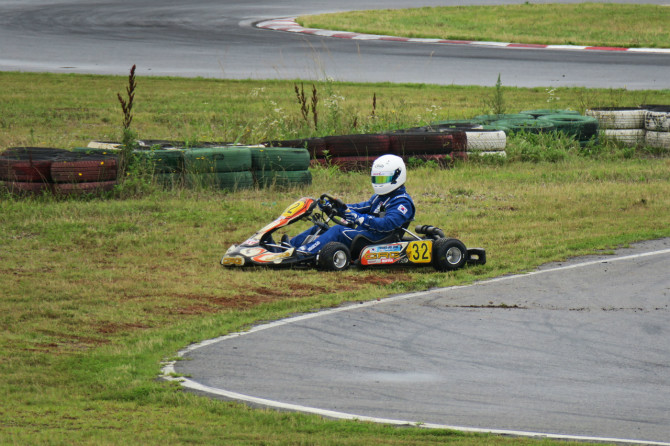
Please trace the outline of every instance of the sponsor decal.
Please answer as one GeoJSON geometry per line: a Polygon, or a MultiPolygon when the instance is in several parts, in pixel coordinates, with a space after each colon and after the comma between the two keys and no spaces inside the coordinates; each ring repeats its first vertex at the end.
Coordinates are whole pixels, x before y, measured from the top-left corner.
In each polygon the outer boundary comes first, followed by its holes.
{"type": "Polygon", "coordinates": [[[321,243],[320,241],[317,241],[311,245],[307,247],[307,251],[311,251],[318,247],[321,243]]]}
{"type": "Polygon", "coordinates": [[[398,252],[402,251],[403,247],[403,243],[397,243],[393,244],[386,244],[382,245],[372,246],[366,249],[366,252],[376,253],[389,252],[398,252]]]}
{"type": "Polygon", "coordinates": [[[259,255],[253,258],[254,261],[261,263],[280,263],[282,260],[291,256],[294,250],[295,249],[291,249],[281,253],[267,253],[259,255]]]}
{"type": "Polygon", "coordinates": [[[260,254],[267,251],[265,249],[258,247],[256,248],[251,248],[241,249],[240,252],[243,256],[252,257],[260,254]]]}
{"type": "Polygon", "coordinates": [[[386,264],[390,264],[395,263],[404,258],[403,250],[405,243],[398,243],[394,244],[371,246],[364,250],[361,256],[361,264],[365,265],[386,264]]]}
{"type": "Polygon", "coordinates": [[[245,262],[244,258],[240,256],[226,256],[222,259],[221,264],[225,266],[243,266],[245,262]]]}

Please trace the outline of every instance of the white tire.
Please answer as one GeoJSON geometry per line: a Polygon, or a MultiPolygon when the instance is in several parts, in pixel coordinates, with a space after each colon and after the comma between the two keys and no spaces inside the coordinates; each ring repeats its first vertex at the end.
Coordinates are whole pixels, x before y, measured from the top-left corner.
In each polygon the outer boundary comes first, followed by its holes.
{"type": "Polygon", "coordinates": [[[645,129],[660,132],[670,132],[670,111],[647,111],[645,118],[645,129]]]}
{"type": "Polygon", "coordinates": [[[502,150],[497,150],[499,151],[481,151],[467,152],[467,153],[468,158],[479,157],[481,158],[488,157],[494,158],[492,157],[501,158],[506,158],[506,151],[502,150]]]}
{"type": "Polygon", "coordinates": [[[602,129],[644,129],[646,110],[635,108],[607,108],[601,108],[587,109],[585,115],[597,118],[599,125],[602,129]]]}
{"type": "Polygon", "coordinates": [[[604,133],[607,139],[613,139],[622,143],[628,146],[634,146],[642,144],[645,142],[645,137],[646,131],[643,129],[605,129],[604,133]]]}
{"type": "Polygon", "coordinates": [[[504,151],[506,147],[506,135],[504,131],[500,130],[488,130],[474,131],[466,130],[467,152],[486,151],[504,151]]]}
{"type": "Polygon", "coordinates": [[[116,142],[96,141],[92,141],[88,143],[87,147],[93,149],[103,149],[110,150],[119,149],[121,145],[121,143],[116,142]]]}
{"type": "Polygon", "coordinates": [[[647,131],[646,133],[645,142],[647,146],[654,148],[658,148],[670,150],[670,132],[647,131]]]}

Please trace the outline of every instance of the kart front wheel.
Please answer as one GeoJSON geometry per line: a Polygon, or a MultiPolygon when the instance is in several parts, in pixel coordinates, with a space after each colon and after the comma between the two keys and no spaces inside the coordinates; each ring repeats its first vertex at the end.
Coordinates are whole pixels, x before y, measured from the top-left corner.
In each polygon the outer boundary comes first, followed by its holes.
{"type": "Polygon", "coordinates": [[[436,270],[441,271],[450,271],[459,269],[464,266],[467,260],[467,250],[464,244],[459,240],[451,238],[441,238],[433,243],[433,265],[436,270]]]}
{"type": "Polygon", "coordinates": [[[321,269],[329,271],[340,271],[345,270],[350,266],[351,260],[350,251],[344,244],[337,242],[330,242],[325,245],[318,254],[317,263],[321,269]]]}

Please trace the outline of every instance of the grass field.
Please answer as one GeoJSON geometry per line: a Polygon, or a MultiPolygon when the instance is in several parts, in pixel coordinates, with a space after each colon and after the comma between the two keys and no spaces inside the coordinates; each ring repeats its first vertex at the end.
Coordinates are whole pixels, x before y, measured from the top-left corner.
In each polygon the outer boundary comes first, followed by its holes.
{"type": "Polygon", "coordinates": [[[527,2],[523,4],[509,5],[430,7],[396,10],[360,11],[299,17],[297,22],[306,27],[418,38],[434,38],[456,40],[498,41],[518,43],[626,47],[670,48],[670,36],[667,32],[667,24],[670,20],[670,8],[666,5],[594,3],[572,4],[534,4],[527,2]]]}
{"type": "MultiPolygon", "coordinates": [[[[446,171],[426,166],[411,168],[407,185],[418,206],[417,223],[435,224],[470,245],[486,247],[489,263],[443,275],[429,269],[390,271],[351,270],[337,275],[308,270],[226,271],[217,264],[223,251],[274,218],[295,198],[328,192],[351,202],[370,196],[369,175],[315,168],[313,185],[291,190],[262,189],[223,193],[209,189],[161,191],[144,178],[145,186],[121,195],[80,200],[45,197],[19,198],[0,193],[0,398],[0,444],[73,444],[398,445],[545,445],[561,443],[326,420],[313,416],[256,409],[185,393],[177,385],[158,380],[161,362],[188,344],[292,314],[414,290],[461,284],[509,273],[531,270],[542,263],[627,245],[633,241],[670,236],[670,158],[666,155],[608,144],[587,152],[573,145],[544,140],[511,140],[507,162],[458,164],[446,171]],[[558,153],[556,157],[531,156],[527,154],[558,153]]],[[[304,84],[307,91],[317,88],[319,126],[302,118],[293,87],[301,83],[139,77],[133,129],[141,138],[254,143],[269,139],[394,129],[489,112],[495,88],[418,85],[344,84],[327,81],[304,84]]],[[[19,145],[73,148],[93,140],[120,140],[122,118],[116,94],[125,90],[124,77],[0,73],[0,149],[19,145]]],[[[533,108],[569,108],[582,111],[588,107],[670,103],[670,91],[651,91],[501,88],[509,112],[533,108]]]]}

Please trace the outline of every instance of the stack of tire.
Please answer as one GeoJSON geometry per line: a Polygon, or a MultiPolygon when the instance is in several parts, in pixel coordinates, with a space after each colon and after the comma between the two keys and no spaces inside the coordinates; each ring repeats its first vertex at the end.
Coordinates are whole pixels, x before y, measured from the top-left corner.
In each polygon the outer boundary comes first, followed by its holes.
{"type": "Polygon", "coordinates": [[[648,105],[642,107],[646,109],[645,118],[645,144],[649,147],[661,150],[665,152],[670,151],[670,106],[666,105],[648,105]]]}
{"type": "Polygon", "coordinates": [[[430,124],[429,128],[435,131],[443,131],[446,129],[458,129],[465,132],[466,140],[466,152],[459,154],[461,159],[467,159],[473,157],[506,157],[506,150],[507,136],[504,130],[494,127],[486,125],[474,120],[448,120],[435,122],[430,124]]]}
{"type": "MultiPolygon", "coordinates": [[[[283,188],[311,184],[312,177],[309,171],[310,161],[309,152],[303,148],[268,148],[264,146],[244,146],[216,143],[199,143],[197,147],[187,148],[178,142],[162,141],[139,141],[139,148],[134,150],[134,154],[145,160],[153,170],[155,178],[162,184],[169,186],[184,184],[188,187],[209,187],[224,190],[235,190],[255,187],[279,187],[283,188]]],[[[99,150],[118,150],[119,143],[103,143],[94,141],[90,143],[88,149],[99,150]]]]}
{"type": "Polygon", "coordinates": [[[411,158],[426,160],[434,160],[441,164],[452,161],[452,154],[466,153],[466,135],[462,129],[446,129],[442,131],[436,131],[426,128],[421,128],[378,134],[362,134],[340,135],[292,140],[269,141],[265,143],[268,148],[305,147],[314,165],[331,166],[336,166],[344,171],[369,169],[376,158],[385,154],[397,154],[407,161],[411,158]]]}
{"type": "Polygon", "coordinates": [[[646,110],[638,107],[599,107],[586,110],[586,115],[593,117],[598,120],[600,126],[606,138],[615,140],[629,146],[636,146],[644,144],[646,135],[645,122],[646,110]]]}
{"type": "Polygon", "coordinates": [[[35,194],[50,193],[67,196],[71,195],[98,194],[102,192],[111,191],[117,183],[117,157],[98,154],[87,154],[72,152],[63,149],[32,147],[13,147],[0,154],[0,180],[4,188],[15,194],[35,194]]]}

